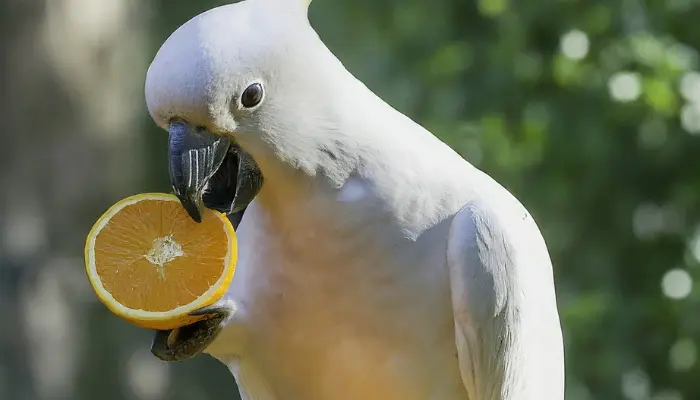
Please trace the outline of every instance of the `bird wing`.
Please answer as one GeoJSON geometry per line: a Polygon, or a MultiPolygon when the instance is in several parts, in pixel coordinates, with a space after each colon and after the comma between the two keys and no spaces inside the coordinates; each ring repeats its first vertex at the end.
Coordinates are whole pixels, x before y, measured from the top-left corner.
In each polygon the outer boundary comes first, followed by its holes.
{"type": "Polygon", "coordinates": [[[493,196],[478,198],[471,201],[458,212],[452,222],[447,250],[455,328],[457,354],[461,376],[470,400],[563,400],[563,348],[551,266],[547,250],[538,228],[523,206],[503,189],[488,193],[493,196]]]}

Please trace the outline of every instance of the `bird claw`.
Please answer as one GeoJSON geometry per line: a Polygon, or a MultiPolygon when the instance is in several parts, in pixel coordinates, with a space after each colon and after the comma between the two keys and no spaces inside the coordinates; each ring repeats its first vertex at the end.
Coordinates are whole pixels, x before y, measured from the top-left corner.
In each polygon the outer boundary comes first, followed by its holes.
{"type": "Polygon", "coordinates": [[[209,306],[193,311],[188,315],[195,316],[211,315],[211,317],[185,326],[170,330],[157,330],[154,334],[151,346],[151,353],[161,360],[169,362],[177,362],[189,359],[201,353],[214,341],[218,334],[234,314],[236,308],[233,301],[226,299],[217,302],[209,306]]]}

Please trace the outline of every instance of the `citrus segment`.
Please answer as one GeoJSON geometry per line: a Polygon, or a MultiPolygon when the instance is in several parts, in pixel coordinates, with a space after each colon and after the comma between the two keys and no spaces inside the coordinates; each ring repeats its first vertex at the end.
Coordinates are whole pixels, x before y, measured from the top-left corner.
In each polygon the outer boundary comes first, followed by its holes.
{"type": "Polygon", "coordinates": [[[212,210],[204,210],[201,223],[194,222],[182,207],[176,196],[167,194],[149,193],[126,198],[112,206],[94,225],[88,236],[85,249],[86,269],[91,284],[98,298],[115,314],[139,326],[154,329],[173,329],[196,321],[206,317],[194,317],[187,315],[192,311],[213,304],[224,295],[233,275],[236,258],[236,241],[233,227],[225,215],[212,210]]]}

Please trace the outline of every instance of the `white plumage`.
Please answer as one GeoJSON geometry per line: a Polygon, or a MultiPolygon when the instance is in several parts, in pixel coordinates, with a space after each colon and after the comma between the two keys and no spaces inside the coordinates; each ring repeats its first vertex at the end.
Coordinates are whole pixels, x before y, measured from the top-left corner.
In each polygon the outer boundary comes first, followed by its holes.
{"type": "Polygon", "coordinates": [[[170,119],[177,118],[232,138],[257,160],[266,182],[247,210],[238,229],[240,260],[226,299],[237,310],[206,351],[225,363],[235,375],[244,399],[263,400],[379,399],[494,400],[564,400],[563,347],[550,259],[541,234],[528,212],[510,193],[416,123],[389,106],[353,77],[323,44],[309,24],[304,0],[248,0],[208,11],[184,24],[163,45],[149,69],[146,84],[147,106],[156,123],[166,128],[170,119]],[[261,105],[245,110],[237,99],[251,82],[262,82],[266,94],[261,105]]]}

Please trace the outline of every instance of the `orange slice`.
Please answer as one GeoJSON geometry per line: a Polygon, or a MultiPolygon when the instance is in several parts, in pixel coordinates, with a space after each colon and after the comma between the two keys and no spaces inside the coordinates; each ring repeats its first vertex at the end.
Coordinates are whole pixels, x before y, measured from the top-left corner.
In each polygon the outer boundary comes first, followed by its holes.
{"type": "Polygon", "coordinates": [[[85,248],[86,272],[97,297],[116,315],[141,327],[152,329],[173,329],[203,319],[207,316],[188,316],[190,312],[212,304],[223,297],[233,277],[237,255],[237,245],[234,229],[225,215],[213,210],[204,210],[201,223],[193,222],[174,195],[157,193],[147,193],[128,197],[115,204],[100,217],[88,235],[85,248]]]}

